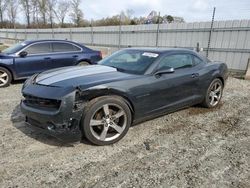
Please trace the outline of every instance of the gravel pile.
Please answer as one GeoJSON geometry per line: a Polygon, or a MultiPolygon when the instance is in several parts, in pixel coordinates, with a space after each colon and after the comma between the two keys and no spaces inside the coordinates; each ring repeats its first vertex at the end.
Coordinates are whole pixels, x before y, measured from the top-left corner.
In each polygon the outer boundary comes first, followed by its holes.
{"type": "Polygon", "coordinates": [[[21,82],[0,90],[0,107],[0,187],[109,187],[221,187],[250,187],[250,82],[236,79],[230,78],[227,83],[221,105],[217,108],[212,110],[199,107],[193,107],[177,112],[131,127],[127,135],[119,143],[109,146],[99,147],[91,145],[87,142],[69,144],[61,142],[51,137],[32,131],[25,126],[23,117],[19,109],[21,82]]]}

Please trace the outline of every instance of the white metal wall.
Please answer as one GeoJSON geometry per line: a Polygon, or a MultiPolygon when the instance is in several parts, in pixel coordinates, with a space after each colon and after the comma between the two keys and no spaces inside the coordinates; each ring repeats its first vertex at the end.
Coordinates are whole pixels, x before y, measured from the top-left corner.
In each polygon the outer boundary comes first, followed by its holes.
{"type": "MultiPolygon", "coordinates": [[[[195,48],[198,43],[206,52],[208,45],[208,41],[211,24],[210,22],[196,22],[192,23],[181,23],[161,24],[158,31],[158,25],[146,25],[124,26],[93,27],[81,28],[71,28],[47,29],[0,29],[0,36],[1,42],[4,42],[12,40],[17,41],[29,39],[65,39],[72,40],[83,43],[90,46],[110,47],[112,52],[116,50],[120,47],[157,47],[176,47],[195,48]],[[155,41],[158,37],[158,42],[155,41]]],[[[245,71],[247,66],[248,59],[250,58],[250,20],[236,20],[234,21],[216,21],[212,30],[212,34],[209,51],[208,55],[210,59],[218,61],[223,61],[227,63],[229,68],[238,71],[245,71]]]]}

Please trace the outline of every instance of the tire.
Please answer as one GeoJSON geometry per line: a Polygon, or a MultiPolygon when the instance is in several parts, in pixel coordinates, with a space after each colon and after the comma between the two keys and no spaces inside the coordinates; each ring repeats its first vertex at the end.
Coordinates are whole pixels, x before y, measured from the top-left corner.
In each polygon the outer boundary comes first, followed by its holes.
{"type": "Polygon", "coordinates": [[[90,63],[86,61],[81,61],[76,65],[81,66],[85,66],[90,65],[90,63]]]}
{"type": "Polygon", "coordinates": [[[12,76],[10,72],[6,69],[2,67],[0,67],[0,89],[1,87],[5,87],[9,86],[12,80],[12,76]]]}
{"type": "Polygon", "coordinates": [[[222,81],[219,79],[217,78],[212,81],[207,90],[205,98],[203,102],[202,101],[202,106],[203,106],[207,108],[214,108],[218,106],[221,100],[223,92],[224,87],[222,81]]]}
{"type": "Polygon", "coordinates": [[[115,96],[102,96],[104,97],[99,97],[92,100],[86,107],[86,109],[83,114],[83,118],[81,122],[82,130],[85,137],[92,143],[96,145],[108,145],[117,142],[125,136],[130,126],[132,121],[132,117],[130,109],[126,103],[121,97],[115,96]]]}

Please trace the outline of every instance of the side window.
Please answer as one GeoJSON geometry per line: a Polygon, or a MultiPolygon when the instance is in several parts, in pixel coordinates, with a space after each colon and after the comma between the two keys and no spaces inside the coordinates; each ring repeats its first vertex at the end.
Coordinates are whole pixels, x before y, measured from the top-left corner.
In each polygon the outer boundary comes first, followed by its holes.
{"type": "Polygon", "coordinates": [[[64,43],[56,42],[51,44],[53,45],[53,51],[56,52],[68,52],[78,51],[82,50],[74,45],[68,43],[64,43]]]}
{"type": "Polygon", "coordinates": [[[193,66],[192,57],[188,54],[177,54],[175,55],[171,55],[167,56],[161,60],[160,64],[158,65],[158,69],[165,69],[172,68],[176,69],[183,68],[191,67],[193,66]]]}
{"type": "Polygon", "coordinates": [[[51,48],[51,44],[49,43],[39,43],[32,45],[24,50],[29,54],[39,54],[50,53],[52,52],[51,48]]]}
{"type": "Polygon", "coordinates": [[[193,56],[193,65],[195,66],[202,63],[204,62],[199,58],[195,56],[193,56]]]}

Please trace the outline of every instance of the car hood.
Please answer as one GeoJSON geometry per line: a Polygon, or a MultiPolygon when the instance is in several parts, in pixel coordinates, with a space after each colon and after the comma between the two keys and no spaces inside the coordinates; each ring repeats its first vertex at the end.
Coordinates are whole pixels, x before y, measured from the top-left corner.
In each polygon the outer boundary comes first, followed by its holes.
{"type": "Polygon", "coordinates": [[[13,58],[10,54],[0,53],[0,59],[4,59],[13,58]]]}
{"type": "Polygon", "coordinates": [[[88,66],[78,66],[56,69],[48,71],[42,73],[37,76],[35,82],[40,85],[52,86],[59,87],[71,87],[69,86],[78,87],[89,87],[93,86],[110,82],[133,78],[137,76],[135,75],[129,74],[117,71],[117,69],[115,68],[110,67],[101,65],[92,65],[88,66]]]}

